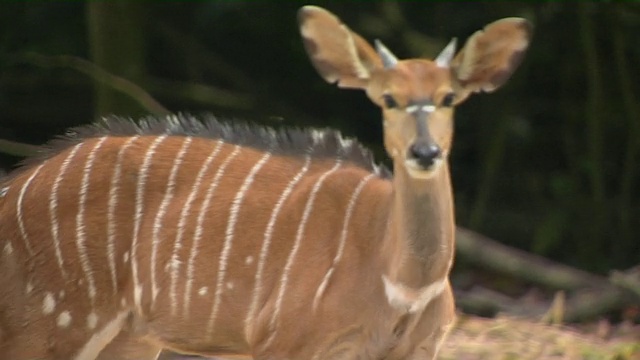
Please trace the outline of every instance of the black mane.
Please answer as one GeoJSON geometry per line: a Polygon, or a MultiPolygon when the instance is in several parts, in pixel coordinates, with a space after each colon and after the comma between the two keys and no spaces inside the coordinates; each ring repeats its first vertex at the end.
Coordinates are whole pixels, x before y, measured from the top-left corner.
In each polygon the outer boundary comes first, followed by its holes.
{"type": "Polygon", "coordinates": [[[72,128],[64,135],[50,141],[42,147],[39,155],[27,159],[24,165],[38,164],[65,149],[89,138],[111,136],[160,135],[191,136],[219,140],[287,156],[300,156],[310,152],[315,157],[340,158],[377,174],[382,177],[390,177],[390,172],[385,167],[376,165],[371,152],[356,140],[343,138],[339,132],[331,129],[308,129],[290,128],[274,129],[270,127],[255,125],[240,121],[221,121],[209,114],[198,117],[181,113],[161,116],[150,116],[136,120],[115,116],[108,116],[93,124],[72,128]]]}

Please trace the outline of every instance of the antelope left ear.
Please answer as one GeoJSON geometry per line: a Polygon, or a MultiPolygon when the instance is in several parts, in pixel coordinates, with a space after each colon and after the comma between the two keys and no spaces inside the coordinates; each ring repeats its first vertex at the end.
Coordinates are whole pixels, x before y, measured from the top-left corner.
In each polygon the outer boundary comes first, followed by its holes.
{"type": "Polygon", "coordinates": [[[483,30],[479,30],[470,37],[464,47],[451,62],[450,66],[456,87],[466,93],[477,92],[492,92],[504,84],[509,78],[521,62],[529,44],[533,29],[531,24],[526,20],[521,18],[506,18],[494,22],[486,26],[483,30]]]}

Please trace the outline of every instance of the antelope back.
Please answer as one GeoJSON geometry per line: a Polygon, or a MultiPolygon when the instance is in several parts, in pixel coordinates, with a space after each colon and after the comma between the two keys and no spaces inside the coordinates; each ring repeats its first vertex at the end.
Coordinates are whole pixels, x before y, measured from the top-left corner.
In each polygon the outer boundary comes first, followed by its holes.
{"type": "Polygon", "coordinates": [[[337,132],[280,130],[220,123],[211,118],[202,121],[186,116],[172,116],[161,119],[147,119],[136,124],[112,117],[97,125],[73,130],[74,136],[51,143],[46,153],[0,183],[0,249],[0,286],[6,290],[0,297],[0,355],[11,359],[40,358],[47,352],[61,358],[91,358],[126,326],[137,336],[154,338],[153,343],[192,353],[217,354],[208,344],[224,344],[224,352],[247,353],[250,341],[269,338],[285,316],[290,317],[290,300],[306,296],[317,306],[324,289],[319,289],[331,264],[341,259],[347,234],[340,236],[339,227],[325,232],[326,224],[343,224],[346,212],[354,222],[364,215],[356,197],[348,204],[343,199],[366,192],[367,185],[378,181],[388,188],[384,170],[373,165],[370,154],[354,141],[342,139],[337,132]],[[29,346],[31,339],[42,339],[42,345],[29,346]],[[272,302],[268,314],[262,309],[269,298],[272,302]]]}

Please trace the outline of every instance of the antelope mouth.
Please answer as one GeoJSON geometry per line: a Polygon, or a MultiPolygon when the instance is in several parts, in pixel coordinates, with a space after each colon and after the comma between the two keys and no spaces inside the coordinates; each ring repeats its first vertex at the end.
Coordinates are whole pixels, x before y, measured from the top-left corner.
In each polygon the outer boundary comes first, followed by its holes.
{"type": "Polygon", "coordinates": [[[407,158],[405,161],[405,167],[409,175],[413,178],[422,179],[426,179],[430,178],[435,174],[437,169],[439,169],[443,162],[442,158],[438,157],[432,161],[430,165],[425,166],[421,163],[419,159],[413,158],[407,158]]]}

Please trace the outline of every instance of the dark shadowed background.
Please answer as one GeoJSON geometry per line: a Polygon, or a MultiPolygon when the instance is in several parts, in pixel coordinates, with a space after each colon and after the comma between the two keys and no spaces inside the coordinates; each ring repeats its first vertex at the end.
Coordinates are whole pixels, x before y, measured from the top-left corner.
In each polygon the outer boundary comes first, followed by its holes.
{"type": "MultiPolygon", "coordinates": [[[[462,41],[489,22],[508,16],[523,16],[535,24],[534,38],[525,60],[508,84],[492,95],[475,95],[457,109],[455,146],[451,158],[458,223],[504,243],[603,275],[612,269],[625,269],[640,263],[640,41],[640,2],[513,3],[509,2],[360,2],[328,1],[315,3],[339,15],[349,26],[369,40],[380,39],[400,57],[435,56],[453,36],[462,41]]],[[[161,2],[0,2],[0,140],[0,162],[0,168],[11,169],[31,148],[23,144],[40,144],[69,127],[89,123],[99,116],[110,113],[136,117],[161,110],[160,104],[171,111],[212,112],[231,119],[244,119],[275,126],[283,125],[333,127],[357,138],[375,151],[380,162],[389,162],[381,146],[380,112],[358,91],[340,90],[321,81],[305,55],[297,29],[296,10],[304,3],[259,1],[161,2]]]]}

